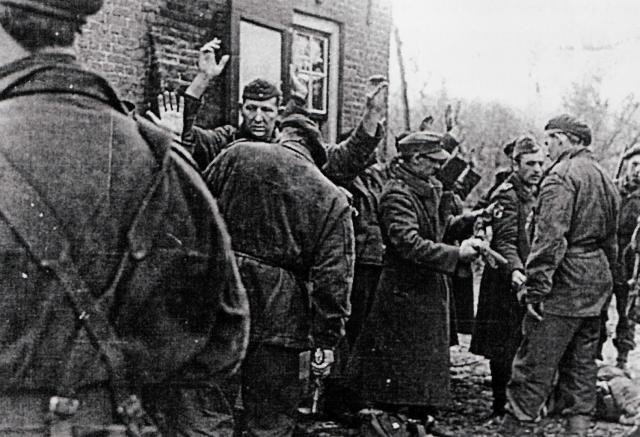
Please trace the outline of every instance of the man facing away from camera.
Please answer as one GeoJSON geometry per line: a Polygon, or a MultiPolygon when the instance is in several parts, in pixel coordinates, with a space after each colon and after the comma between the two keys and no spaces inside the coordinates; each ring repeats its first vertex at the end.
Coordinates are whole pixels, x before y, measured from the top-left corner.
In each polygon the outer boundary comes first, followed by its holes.
{"type": "Polygon", "coordinates": [[[300,354],[313,349],[318,366],[311,368],[323,374],[329,371],[334,359],[333,350],[344,333],[344,323],[350,312],[349,296],[354,275],[354,240],[351,208],[344,192],[333,184],[320,170],[327,158],[318,128],[310,119],[300,114],[293,114],[284,118],[278,143],[240,142],[222,152],[208,168],[205,177],[213,195],[218,199],[223,215],[227,221],[243,282],[249,296],[251,315],[251,334],[248,352],[242,367],[242,394],[249,436],[292,436],[303,389],[299,378],[300,354]]]}
{"type": "Polygon", "coordinates": [[[80,68],[72,47],[87,17],[99,11],[103,0],[0,0],[0,190],[0,296],[0,432],[4,435],[137,435],[173,434],[186,405],[217,378],[235,371],[244,355],[248,338],[248,303],[230,247],[229,236],[214,201],[194,165],[173,146],[171,137],[151,124],[131,118],[105,79],[80,68]]]}

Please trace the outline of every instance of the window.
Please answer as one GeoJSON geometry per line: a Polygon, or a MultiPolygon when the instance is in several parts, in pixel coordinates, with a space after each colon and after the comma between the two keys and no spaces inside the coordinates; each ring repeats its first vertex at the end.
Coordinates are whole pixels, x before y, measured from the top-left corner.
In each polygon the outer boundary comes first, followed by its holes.
{"type": "Polygon", "coordinates": [[[296,29],[293,34],[292,49],[292,62],[297,68],[299,78],[306,84],[308,89],[307,108],[311,113],[327,115],[328,100],[329,54],[329,38],[324,35],[303,30],[296,29]]]}
{"type": "Polygon", "coordinates": [[[337,140],[338,120],[338,110],[340,43],[340,28],[338,24],[332,21],[299,13],[294,13],[291,46],[291,61],[297,68],[299,77],[306,83],[308,89],[307,108],[312,115],[321,122],[323,134],[327,141],[333,141],[337,140]]]}
{"type": "Polygon", "coordinates": [[[245,20],[240,20],[240,54],[239,58],[240,62],[239,75],[238,100],[240,100],[243,88],[250,82],[258,78],[265,79],[271,82],[277,86],[281,86],[282,44],[282,35],[280,31],[256,24],[245,20]]]}

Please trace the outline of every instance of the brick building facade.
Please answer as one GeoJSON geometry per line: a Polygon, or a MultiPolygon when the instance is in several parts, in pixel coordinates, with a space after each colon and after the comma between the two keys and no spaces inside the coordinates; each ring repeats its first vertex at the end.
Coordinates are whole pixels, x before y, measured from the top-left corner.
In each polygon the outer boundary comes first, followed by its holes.
{"type": "Polygon", "coordinates": [[[282,84],[283,92],[288,93],[289,64],[293,62],[309,85],[309,107],[321,123],[328,140],[353,127],[361,113],[366,79],[371,74],[388,73],[389,37],[391,26],[391,0],[106,0],[101,12],[90,19],[84,30],[79,47],[81,60],[91,69],[105,75],[116,88],[122,98],[135,102],[140,109],[154,105],[155,97],[162,88],[183,88],[194,76],[198,48],[215,35],[223,39],[221,53],[232,53],[231,61],[225,72],[210,88],[205,96],[208,108],[200,124],[212,126],[237,121],[237,103],[240,89],[256,76],[264,76],[282,84]]]}

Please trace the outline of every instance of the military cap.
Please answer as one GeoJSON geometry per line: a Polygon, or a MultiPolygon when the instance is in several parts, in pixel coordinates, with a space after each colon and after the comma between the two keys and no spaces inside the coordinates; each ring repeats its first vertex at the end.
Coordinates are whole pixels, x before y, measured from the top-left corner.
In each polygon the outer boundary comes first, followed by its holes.
{"type": "Polygon", "coordinates": [[[517,138],[515,138],[508,142],[503,145],[503,150],[504,154],[510,158],[512,158],[515,145],[517,138]]]}
{"type": "Polygon", "coordinates": [[[541,149],[539,145],[533,137],[525,135],[518,137],[515,141],[512,155],[513,159],[517,159],[520,155],[539,152],[541,149]]]}
{"type": "Polygon", "coordinates": [[[244,87],[242,95],[242,100],[249,99],[261,101],[270,99],[274,97],[280,98],[282,95],[281,91],[275,85],[268,81],[263,79],[255,79],[244,87]]]}
{"type": "Polygon", "coordinates": [[[448,152],[444,150],[442,144],[443,136],[439,133],[428,131],[419,131],[408,135],[398,142],[397,147],[399,153],[405,155],[410,155],[418,153],[428,154],[430,158],[443,161],[447,160],[450,156],[448,152]]]}
{"type": "Polygon", "coordinates": [[[50,16],[66,20],[84,22],[87,16],[97,13],[103,5],[103,0],[0,0],[0,4],[8,5],[30,11],[42,15],[50,16]]]}
{"type": "Polygon", "coordinates": [[[591,130],[586,124],[574,117],[568,114],[562,114],[562,115],[552,118],[545,127],[545,131],[566,133],[577,138],[586,146],[591,145],[592,137],[591,130]]]}

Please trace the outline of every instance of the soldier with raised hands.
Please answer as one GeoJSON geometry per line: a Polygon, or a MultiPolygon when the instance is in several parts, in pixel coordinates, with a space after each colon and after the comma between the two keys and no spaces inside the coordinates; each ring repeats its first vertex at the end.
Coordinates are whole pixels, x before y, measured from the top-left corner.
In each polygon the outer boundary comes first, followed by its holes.
{"type": "MultiPolygon", "coordinates": [[[[229,59],[229,55],[223,55],[218,62],[215,55],[221,44],[220,39],[214,39],[203,46],[200,50],[197,75],[186,90],[183,97],[176,97],[174,93],[164,93],[159,96],[159,117],[150,115],[156,122],[182,136],[183,143],[192,153],[195,160],[203,171],[217,155],[231,143],[242,140],[265,142],[277,142],[277,124],[282,94],[277,86],[264,79],[259,78],[252,81],[243,88],[240,110],[242,121],[239,127],[226,125],[210,129],[197,126],[195,122],[202,103],[202,97],[210,82],[221,75],[229,59]]],[[[341,185],[348,183],[369,165],[371,156],[383,136],[382,123],[386,116],[386,81],[378,81],[367,93],[364,113],[360,122],[349,138],[338,144],[325,144],[327,159],[322,168],[323,173],[334,182],[341,185]]],[[[298,113],[306,114],[304,107],[307,91],[302,82],[297,78],[295,67],[290,66],[290,75],[292,92],[283,114],[298,113]]]]}

